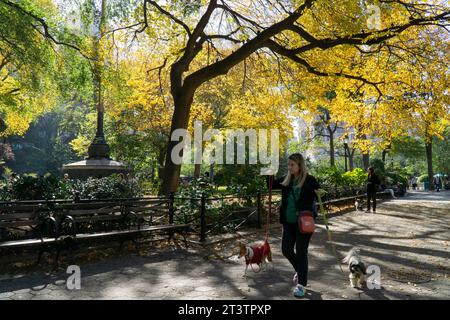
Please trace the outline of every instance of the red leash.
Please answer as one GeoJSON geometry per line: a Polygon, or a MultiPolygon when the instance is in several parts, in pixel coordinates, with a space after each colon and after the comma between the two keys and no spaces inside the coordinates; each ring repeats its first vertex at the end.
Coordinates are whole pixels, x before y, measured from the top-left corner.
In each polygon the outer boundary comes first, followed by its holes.
{"type": "Polygon", "coordinates": [[[266,252],[271,252],[270,246],[268,242],[269,232],[269,227],[272,209],[272,194],[273,180],[273,176],[269,176],[269,208],[266,220],[266,226],[264,243],[262,247],[254,247],[252,248],[254,255],[251,259],[246,258],[246,264],[250,266],[252,270],[256,273],[261,270],[261,264],[266,252]],[[257,272],[253,268],[253,264],[258,264],[259,268],[257,272]]]}

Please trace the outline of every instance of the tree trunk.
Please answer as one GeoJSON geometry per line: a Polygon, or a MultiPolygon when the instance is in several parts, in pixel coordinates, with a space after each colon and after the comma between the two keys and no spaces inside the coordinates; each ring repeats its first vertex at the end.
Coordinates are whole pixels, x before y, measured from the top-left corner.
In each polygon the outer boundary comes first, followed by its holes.
{"type": "Polygon", "coordinates": [[[363,162],[364,170],[367,170],[369,168],[370,164],[370,156],[368,152],[367,154],[363,154],[362,157],[363,162]]]}
{"type": "Polygon", "coordinates": [[[158,177],[160,180],[163,179],[164,171],[164,164],[165,152],[162,150],[164,149],[160,149],[158,156],[158,161],[157,159],[158,167],[158,177]]]}
{"type": "Polygon", "coordinates": [[[329,132],[329,145],[330,149],[329,153],[330,159],[330,166],[335,166],[335,158],[334,141],[334,133],[330,126],[327,126],[327,128],[329,132]]]}
{"type": "Polygon", "coordinates": [[[210,180],[212,183],[214,180],[214,163],[211,163],[210,166],[210,170],[209,174],[210,180]]]}
{"type": "Polygon", "coordinates": [[[354,170],[354,154],[356,149],[353,148],[351,152],[349,150],[348,154],[349,166],[349,170],[352,171],[354,170]]]}
{"type": "MultiPolygon", "coordinates": [[[[194,88],[185,86],[172,90],[172,95],[174,98],[174,113],[172,117],[171,127],[168,144],[168,147],[166,151],[164,172],[163,175],[163,182],[161,188],[162,193],[166,195],[176,191],[178,187],[179,178],[181,166],[180,164],[175,164],[172,159],[171,155],[172,151],[179,141],[172,141],[171,138],[173,132],[177,129],[187,129],[190,114],[190,110],[195,90],[194,88]]],[[[178,79],[171,79],[171,84],[175,83],[178,79]]],[[[178,75],[171,74],[171,78],[176,77],[178,75]]],[[[180,155],[182,156],[183,152],[181,149],[180,155]]]]}
{"type": "Polygon", "coordinates": [[[389,143],[389,144],[384,150],[383,148],[382,155],[382,160],[384,164],[386,160],[386,156],[389,151],[391,148],[391,143],[389,143]]]}
{"type": "Polygon", "coordinates": [[[426,150],[426,154],[428,171],[429,190],[434,190],[435,188],[434,189],[433,178],[434,180],[433,173],[432,153],[432,143],[431,138],[428,143],[427,141],[425,146],[426,150]]]}
{"type": "Polygon", "coordinates": [[[386,160],[386,158],[387,151],[385,148],[382,152],[382,160],[384,164],[386,160]]]}
{"type": "Polygon", "coordinates": [[[201,164],[195,164],[194,167],[194,178],[198,179],[199,177],[200,179],[201,168],[201,164]]]}
{"type": "Polygon", "coordinates": [[[261,31],[258,35],[248,41],[235,51],[226,57],[183,77],[184,73],[189,71],[190,64],[202,49],[204,29],[207,25],[216,6],[217,0],[211,0],[205,12],[202,16],[197,25],[189,36],[183,55],[171,66],[170,75],[171,94],[174,102],[174,112],[172,119],[170,134],[166,154],[164,176],[161,191],[167,195],[177,189],[181,165],[173,162],[171,158],[172,150],[178,145],[179,141],[171,141],[171,136],[176,129],[186,129],[189,121],[190,109],[195,91],[202,84],[220,75],[224,75],[233,67],[237,65],[256,51],[264,47],[274,50],[280,51],[279,45],[270,39],[285,30],[301,17],[305,10],[309,9],[312,5],[313,1],[307,0],[301,5],[296,8],[295,11],[282,20],[261,31]]]}

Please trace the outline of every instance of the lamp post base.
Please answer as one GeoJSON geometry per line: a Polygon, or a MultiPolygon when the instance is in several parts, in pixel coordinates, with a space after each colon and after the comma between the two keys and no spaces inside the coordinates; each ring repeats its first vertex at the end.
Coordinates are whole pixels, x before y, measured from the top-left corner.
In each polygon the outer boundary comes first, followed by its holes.
{"type": "Polygon", "coordinates": [[[88,155],[87,159],[110,159],[109,155],[110,149],[103,135],[101,134],[97,134],[92,143],[89,147],[88,150],[88,155]]]}

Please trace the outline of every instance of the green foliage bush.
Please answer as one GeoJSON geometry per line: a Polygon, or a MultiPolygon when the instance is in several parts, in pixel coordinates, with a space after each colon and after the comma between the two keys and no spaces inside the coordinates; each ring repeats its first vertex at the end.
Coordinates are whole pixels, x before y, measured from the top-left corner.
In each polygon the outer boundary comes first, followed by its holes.
{"type": "Polygon", "coordinates": [[[316,171],[316,177],[322,185],[327,186],[340,186],[344,185],[344,181],[345,181],[341,172],[338,168],[333,166],[334,167],[328,167],[322,168],[316,171]]]}
{"type": "Polygon", "coordinates": [[[240,219],[234,220],[232,218],[233,211],[244,206],[249,206],[253,205],[252,200],[256,201],[256,197],[240,188],[243,185],[233,186],[228,186],[227,191],[223,194],[216,189],[216,185],[212,184],[209,179],[205,178],[191,180],[187,186],[180,186],[175,196],[175,207],[180,214],[175,216],[175,222],[180,223],[188,223],[194,221],[199,222],[201,206],[201,197],[205,196],[206,224],[215,231],[228,231],[233,229],[241,221],[240,219]],[[234,194],[237,198],[229,197],[226,200],[221,197],[234,194]]]}
{"type": "Polygon", "coordinates": [[[342,177],[344,185],[346,185],[350,187],[362,187],[365,183],[367,179],[367,174],[363,169],[359,168],[355,168],[353,171],[349,171],[342,174],[342,177]]]}
{"type": "Polygon", "coordinates": [[[322,167],[312,172],[315,176],[320,184],[322,189],[326,191],[325,199],[329,200],[342,197],[352,196],[359,192],[363,191],[367,179],[367,175],[363,169],[357,168],[352,171],[344,172],[335,167],[322,167]]]}
{"type": "Polygon", "coordinates": [[[77,193],[81,199],[105,199],[130,198],[142,196],[142,193],[137,182],[120,179],[117,175],[101,178],[89,178],[85,181],[79,180],[71,180],[61,179],[54,175],[48,174],[41,176],[32,175],[28,174],[14,177],[0,185],[0,201],[21,200],[39,200],[62,199],[73,199],[77,193]]]}
{"type": "Polygon", "coordinates": [[[214,180],[217,185],[223,185],[227,186],[226,193],[234,195],[256,195],[257,192],[266,190],[266,177],[260,175],[260,171],[261,167],[258,165],[224,165],[216,172],[214,180]]]}
{"type": "Polygon", "coordinates": [[[176,195],[177,197],[194,198],[201,198],[202,196],[209,197],[215,195],[215,187],[208,179],[201,177],[203,178],[194,179],[185,186],[182,185],[180,186],[176,195]]]}
{"type": "Polygon", "coordinates": [[[408,185],[408,181],[407,177],[398,173],[394,172],[387,172],[385,176],[385,180],[389,179],[392,180],[392,184],[400,183],[403,187],[407,187],[408,185]]]}
{"type": "Polygon", "coordinates": [[[370,165],[374,170],[377,175],[382,179],[384,178],[386,171],[384,162],[380,159],[379,159],[376,158],[371,160],[370,165]]]}
{"type": "Polygon", "coordinates": [[[85,181],[76,180],[73,186],[75,187],[72,189],[80,193],[81,198],[92,199],[107,199],[111,198],[115,199],[122,198],[133,198],[142,196],[142,193],[137,182],[129,181],[124,179],[120,179],[117,175],[113,175],[103,178],[89,178],[85,181]]]}

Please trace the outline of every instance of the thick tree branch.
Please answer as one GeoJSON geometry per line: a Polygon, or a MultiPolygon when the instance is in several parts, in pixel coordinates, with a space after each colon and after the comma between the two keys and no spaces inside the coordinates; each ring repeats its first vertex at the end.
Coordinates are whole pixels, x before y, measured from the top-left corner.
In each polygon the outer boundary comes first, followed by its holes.
{"type": "Polygon", "coordinates": [[[248,41],[238,49],[224,59],[199,70],[186,77],[185,83],[194,87],[197,87],[201,84],[213,78],[218,75],[225,74],[234,66],[238,64],[257,50],[265,46],[265,42],[287,28],[294,23],[297,19],[301,17],[304,12],[312,6],[314,0],[305,0],[305,2],[295,10],[293,14],[267,28],[259,33],[256,37],[248,41]]]}
{"type": "Polygon", "coordinates": [[[310,43],[295,49],[290,49],[293,53],[298,54],[317,48],[324,50],[340,45],[370,45],[377,44],[392,38],[411,27],[422,25],[439,25],[439,21],[450,21],[450,11],[447,11],[435,16],[412,19],[407,24],[390,27],[382,30],[370,32],[362,32],[344,37],[316,39],[303,29],[295,25],[288,29],[295,32],[310,43]]]}
{"type": "MultiPolygon", "coordinates": [[[[191,31],[190,29],[184,22],[177,18],[172,14],[164,9],[160,6],[154,1],[150,0],[144,0],[144,17],[146,18],[146,3],[148,3],[150,4],[158,10],[159,12],[168,17],[173,21],[184,28],[189,36],[191,36],[191,31]]],[[[145,18],[146,26],[147,24],[147,18],[146,20],[145,18]]]]}
{"type": "Polygon", "coordinates": [[[302,38],[311,43],[314,43],[320,40],[317,39],[300,26],[296,24],[294,24],[290,26],[287,29],[294,32],[301,36],[302,38]]]}
{"type": "Polygon", "coordinates": [[[290,59],[295,62],[302,65],[306,68],[308,72],[320,76],[339,76],[344,77],[350,79],[357,80],[362,82],[373,86],[377,90],[380,95],[382,95],[381,91],[377,86],[383,82],[373,82],[361,76],[357,76],[343,73],[344,72],[326,72],[318,70],[307,62],[306,60],[294,54],[292,50],[286,49],[275,42],[271,40],[268,40],[265,46],[275,52],[285,57],[290,59]]]}
{"type": "Polygon", "coordinates": [[[217,7],[217,0],[210,0],[210,1],[207,8],[205,12],[200,19],[191,35],[189,40],[187,44],[187,48],[194,47],[197,40],[204,32],[205,28],[208,23],[213,12],[217,7]]]}

